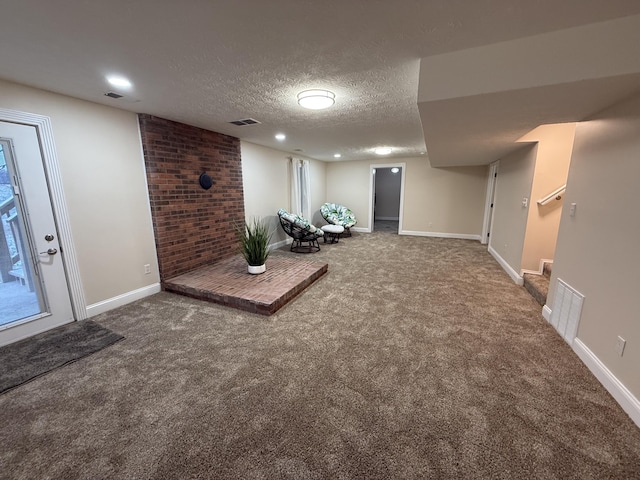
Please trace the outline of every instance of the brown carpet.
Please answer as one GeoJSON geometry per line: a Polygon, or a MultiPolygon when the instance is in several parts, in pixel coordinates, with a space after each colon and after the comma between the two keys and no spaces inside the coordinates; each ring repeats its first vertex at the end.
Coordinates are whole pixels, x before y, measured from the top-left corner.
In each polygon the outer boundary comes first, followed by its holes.
{"type": "Polygon", "coordinates": [[[270,318],[167,293],[158,294],[93,319],[127,338],[115,345],[0,396],[0,476],[4,479],[84,479],[93,478],[182,479],[201,478],[244,479],[390,479],[640,479],[640,431],[541,316],[540,307],[524,289],[514,284],[478,242],[379,234],[357,234],[334,245],[326,245],[313,258],[330,263],[328,273],[270,318]]]}

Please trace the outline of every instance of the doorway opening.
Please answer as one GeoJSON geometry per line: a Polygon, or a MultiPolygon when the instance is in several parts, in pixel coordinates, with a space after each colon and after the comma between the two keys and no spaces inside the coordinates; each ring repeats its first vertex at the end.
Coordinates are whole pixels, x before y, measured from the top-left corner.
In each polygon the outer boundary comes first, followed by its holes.
{"type": "Polygon", "coordinates": [[[72,321],[87,318],[85,302],[62,186],[50,119],[41,115],[0,108],[0,143],[2,150],[0,182],[2,212],[0,224],[0,286],[3,290],[0,311],[0,346],[14,342],[72,321]]]}
{"type": "Polygon", "coordinates": [[[406,164],[402,163],[396,164],[383,164],[371,165],[369,231],[387,232],[393,234],[400,234],[402,230],[404,187],[406,164]]]}

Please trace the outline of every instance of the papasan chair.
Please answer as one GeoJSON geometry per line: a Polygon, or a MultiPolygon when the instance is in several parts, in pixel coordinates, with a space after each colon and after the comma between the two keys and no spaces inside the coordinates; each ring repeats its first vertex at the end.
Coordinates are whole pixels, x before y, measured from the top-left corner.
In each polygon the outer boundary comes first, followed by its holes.
{"type": "Polygon", "coordinates": [[[290,250],[297,253],[312,253],[320,250],[320,246],[318,242],[318,237],[323,237],[324,233],[321,229],[316,227],[303,217],[290,213],[283,209],[279,209],[277,213],[282,227],[287,234],[293,238],[290,250]]]}
{"type": "Polygon", "coordinates": [[[343,205],[331,203],[325,203],[320,208],[320,212],[323,217],[329,224],[344,226],[344,236],[351,236],[350,228],[354,226],[357,222],[355,215],[352,211],[343,205]]]}

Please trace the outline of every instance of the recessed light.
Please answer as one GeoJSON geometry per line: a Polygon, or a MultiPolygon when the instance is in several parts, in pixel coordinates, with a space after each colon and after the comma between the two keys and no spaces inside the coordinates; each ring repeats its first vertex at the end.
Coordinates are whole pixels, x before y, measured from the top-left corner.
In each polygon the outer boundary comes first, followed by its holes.
{"type": "Polygon", "coordinates": [[[316,110],[328,108],[335,103],[335,94],[330,91],[322,89],[313,89],[300,92],[297,96],[298,102],[302,107],[316,110]]]}
{"type": "Polygon", "coordinates": [[[374,152],[379,155],[387,155],[391,153],[392,152],[392,148],[390,147],[379,147],[375,149],[374,148],[374,152]]]}
{"type": "Polygon", "coordinates": [[[284,141],[286,139],[286,135],[281,133],[279,133],[275,135],[275,138],[279,141],[284,141]]]}
{"type": "Polygon", "coordinates": [[[335,159],[336,158],[341,158],[341,154],[339,153],[337,153],[333,155],[335,159]]]}
{"type": "Polygon", "coordinates": [[[393,167],[392,169],[391,167],[391,172],[395,174],[399,172],[399,168],[397,167],[393,167]]]}
{"type": "Polygon", "coordinates": [[[107,80],[112,86],[122,88],[129,88],[133,85],[132,84],[127,78],[119,76],[110,76],[106,78],[108,79],[107,80]]]}

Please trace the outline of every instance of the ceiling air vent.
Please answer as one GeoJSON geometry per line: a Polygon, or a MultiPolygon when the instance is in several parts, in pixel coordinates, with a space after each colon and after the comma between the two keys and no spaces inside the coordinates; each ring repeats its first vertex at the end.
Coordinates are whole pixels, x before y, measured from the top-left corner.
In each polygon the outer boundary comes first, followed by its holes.
{"type": "Polygon", "coordinates": [[[118,99],[123,97],[124,96],[117,93],[113,92],[108,92],[104,94],[106,96],[114,99],[118,99]]]}
{"type": "Polygon", "coordinates": [[[258,124],[262,123],[252,118],[248,118],[248,119],[239,120],[230,122],[228,122],[237,126],[242,126],[258,124]]]}

